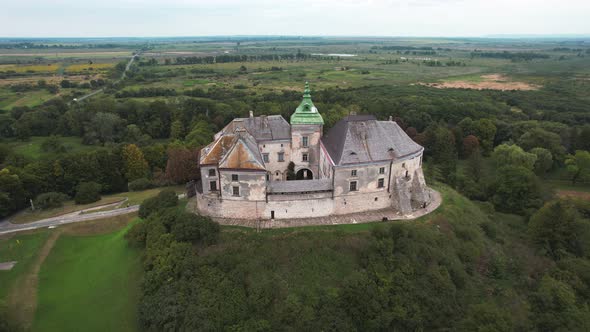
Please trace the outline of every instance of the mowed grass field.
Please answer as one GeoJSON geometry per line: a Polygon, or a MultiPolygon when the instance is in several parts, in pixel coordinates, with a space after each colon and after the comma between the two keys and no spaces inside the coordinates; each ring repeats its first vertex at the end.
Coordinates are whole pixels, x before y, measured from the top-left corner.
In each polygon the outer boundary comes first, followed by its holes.
{"type": "Polygon", "coordinates": [[[47,238],[50,232],[42,230],[31,234],[22,234],[17,236],[9,237],[5,235],[4,238],[0,237],[0,262],[18,261],[17,263],[10,271],[0,271],[0,302],[5,299],[10,289],[16,280],[20,277],[30,268],[31,264],[35,258],[37,253],[47,238]]]}
{"type": "Polygon", "coordinates": [[[139,293],[139,281],[141,277],[140,251],[129,247],[124,237],[131,224],[124,228],[109,234],[89,236],[62,235],[57,241],[42,267],[39,276],[38,307],[32,327],[32,331],[113,331],[137,331],[136,306],[139,293]]]}

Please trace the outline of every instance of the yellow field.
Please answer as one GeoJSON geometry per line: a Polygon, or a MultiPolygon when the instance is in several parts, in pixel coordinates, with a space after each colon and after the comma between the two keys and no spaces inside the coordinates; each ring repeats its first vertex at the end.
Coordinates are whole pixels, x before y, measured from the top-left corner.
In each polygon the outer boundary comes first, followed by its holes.
{"type": "Polygon", "coordinates": [[[92,64],[76,64],[70,65],[66,68],[66,72],[72,72],[89,71],[100,70],[109,69],[113,67],[115,65],[112,63],[96,63],[92,64]]]}
{"type": "Polygon", "coordinates": [[[55,72],[60,66],[60,64],[48,64],[44,65],[25,65],[21,66],[17,65],[0,65],[0,72],[5,71],[14,71],[19,73],[30,72],[55,72]]]}

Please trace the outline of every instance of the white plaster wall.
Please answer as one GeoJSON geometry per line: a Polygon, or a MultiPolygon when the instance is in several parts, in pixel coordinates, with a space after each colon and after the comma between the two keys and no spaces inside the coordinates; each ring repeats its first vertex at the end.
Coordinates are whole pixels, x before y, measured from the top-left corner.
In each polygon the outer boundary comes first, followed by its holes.
{"type": "Polygon", "coordinates": [[[335,196],[349,196],[360,195],[365,193],[386,192],[388,187],[388,179],[390,162],[384,162],[382,163],[365,165],[363,166],[358,165],[354,166],[339,167],[335,168],[334,179],[334,186],[335,196]],[[357,191],[350,191],[350,181],[357,181],[357,191]],[[378,181],[380,178],[384,178],[384,188],[378,188],[378,181]],[[384,174],[379,174],[380,167],[384,167],[384,174]],[[352,176],[352,171],[354,170],[358,171],[356,176],[352,176]]]}
{"type": "Polygon", "coordinates": [[[201,173],[202,185],[203,193],[206,194],[210,193],[210,181],[216,181],[218,190],[219,190],[220,186],[219,179],[219,173],[216,167],[217,166],[205,166],[201,167],[201,173]],[[209,176],[209,170],[214,168],[215,172],[215,176],[209,176]]]}
{"type": "Polygon", "coordinates": [[[230,170],[221,169],[220,172],[221,194],[224,199],[233,200],[264,200],[266,196],[266,172],[254,172],[230,170]],[[240,189],[240,196],[233,196],[233,187],[237,185],[240,189]],[[234,174],[238,175],[238,181],[232,181],[232,175],[234,174]]]}
{"type": "Polygon", "coordinates": [[[289,163],[291,159],[291,144],[289,140],[282,141],[260,142],[259,147],[261,153],[269,153],[269,162],[264,164],[267,170],[271,175],[270,179],[274,181],[280,180],[284,180],[286,171],[289,163]],[[279,163],[278,158],[278,153],[283,151],[284,155],[284,161],[279,163]],[[278,177],[276,174],[276,171],[280,173],[278,177]]]}

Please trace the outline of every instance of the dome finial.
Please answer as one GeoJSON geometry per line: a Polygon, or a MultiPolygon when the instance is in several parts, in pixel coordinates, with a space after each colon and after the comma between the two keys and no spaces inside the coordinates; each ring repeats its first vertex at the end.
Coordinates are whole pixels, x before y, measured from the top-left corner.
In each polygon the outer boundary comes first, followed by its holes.
{"type": "Polygon", "coordinates": [[[306,81],[305,84],[305,88],[303,97],[306,98],[310,98],[311,96],[309,86],[309,82],[306,81]]]}

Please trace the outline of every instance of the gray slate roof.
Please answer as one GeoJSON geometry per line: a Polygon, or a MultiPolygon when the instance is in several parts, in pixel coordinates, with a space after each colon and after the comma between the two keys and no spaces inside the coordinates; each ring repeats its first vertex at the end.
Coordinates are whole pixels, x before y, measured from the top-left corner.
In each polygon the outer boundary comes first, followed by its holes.
{"type": "Polygon", "coordinates": [[[268,194],[293,193],[309,192],[322,191],[328,191],[332,190],[332,179],[314,179],[312,180],[304,180],[282,181],[272,181],[268,183],[268,194]]]}
{"type": "Polygon", "coordinates": [[[232,133],[239,128],[244,128],[258,141],[283,140],[290,139],[290,124],[280,115],[273,115],[269,116],[263,116],[247,118],[236,118],[223,129],[221,133],[232,133]]]}
{"type": "Polygon", "coordinates": [[[368,163],[402,158],[408,155],[421,151],[423,148],[412,140],[394,121],[377,121],[375,117],[370,115],[362,115],[360,116],[349,116],[341,120],[330,130],[326,136],[322,138],[322,142],[336,166],[338,166],[361,163],[368,163]]]}

